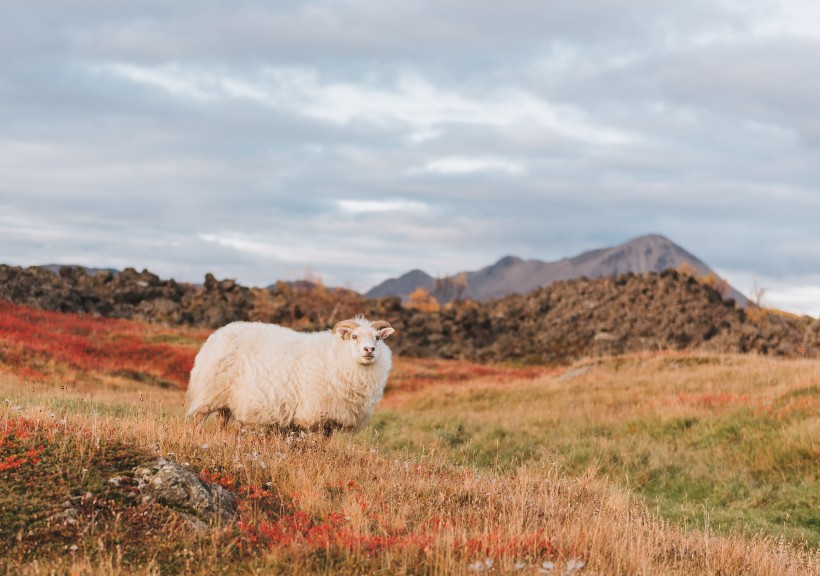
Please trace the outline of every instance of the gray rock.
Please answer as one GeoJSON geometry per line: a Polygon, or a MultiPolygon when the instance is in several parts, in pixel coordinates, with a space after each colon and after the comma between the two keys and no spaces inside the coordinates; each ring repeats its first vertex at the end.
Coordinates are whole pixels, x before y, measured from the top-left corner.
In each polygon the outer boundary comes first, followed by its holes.
{"type": "Polygon", "coordinates": [[[78,510],[72,506],[70,502],[66,501],[63,505],[63,511],[49,517],[49,520],[53,522],[59,522],[68,525],[76,524],[79,514],[78,510]]]}
{"type": "Polygon", "coordinates": [[[590,366],[586,365],[566,371],[557,378],[558,381],[561,382],[572,380],[580,377],[584,375],[589,372],[590,366]]]}
{"type": "Polygon", "coordinates": [[[193,527],[199,529],[206,523],[228,523],[234,518],[237,508],[237,495],[220,485],[204,482],[192,471],[175,462],[160,457],[156,462],[149,465],[136,468],[134,474],[144,500],[152,500],[178,510],[186,517],[193,516],[197,521],[189,520],[193,527]]]}

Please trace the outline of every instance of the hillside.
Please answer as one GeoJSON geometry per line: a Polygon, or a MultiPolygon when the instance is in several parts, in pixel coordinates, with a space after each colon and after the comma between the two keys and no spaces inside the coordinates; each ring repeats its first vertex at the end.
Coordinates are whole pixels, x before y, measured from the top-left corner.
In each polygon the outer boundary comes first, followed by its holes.
{"type": "MultiPolygon", "coordinates": [[[[648,235],[633,239],[617,246],[589,251],[576,256],[553,262],[545,262],[535,259],[525,260],[512,256],[504,257],[494,264],[476,271],[463,272],[467,282],[464,297],[479,300],[487,300],[511,294],[526,294],[537,288],[549,285],[556,281],[576,279],[585,277],[591,279],[615,276],[628,273],[662,272],[666,270],[679,268],[685,265],[699,275],[706,277],[714,273],[707,264],[662,235],[648,235]]],[[[368,291],[366,295],[370,297],[398,296],[404,300],[419,286],[429,292],[435,290],[435,278],[420,270],[414,270],[398,278],[390,279],[368,291]]],[[[726,296],[742,306],[748,305],[748,299],[735,289],[730,286],[726,296]]],[[[448,278],[451,282],[459,275],[448,278]]]]}
{"type": "Polygon", "coordinates": [[[816,469],[817,362],[689,353],[644,354],[585,361],[565,368],[511,368],[455,361],[398,359],[390,384],[369,428],[360,434],[331,437],[269,435],[260,430],[220,431],[213,421],[198,430],[183,415],[184,375],[173,367],[189,364],[207,332],[40,310],[0,303],[0,539],[0,572],[12,574],[303,574],[472,574],[477,573],[659,575],[727,574],[813,576],[820,574],[816,469]]]}
{"type": "Polygon", "coordinates": [[[104,271],[90,276],[75,268],[62,268],[59,275],[35,268],[0,267],[0,299],[44,309],[154,322],[166,325],[215,328],[235,320],[265,321],[307,330],[321,330],[358,313],[389,320],[398,331],[392,346],[400,354],[419,357],[468,359],[493,362],[562,363],[590,355],[618,354],[643,350],[700,348],[725,352],[756,352],[785,356],[816,356],[820,354],[820,321],[754,308],[742,310],[725,301],[715,289],[677,271],[560,281],[523,295],[512,295],[484,302],[466,300],[451,303],[436,311],[426,312],[404,306],[398,298],[366,299],[351,291],[333,290],[307,283],[289,285],[281,282],[270,288],[246,288],[231,280],[218,280],[208,274],[202,287],[161,280],[154,274],[126,269],[115,276],[104,271]]]}
{"type": "Polygon", "coordinates": [[[513,295],[483,303],[465,302],[451,305],[434,314],[407,314],[405,310],[395,320],[411,355],[478,359],[484,361],[514,360],[529,363],[553,363],[594,355],[607,355],[646,350],[703,349],[722,352],[754,352],[784,356],[820,356],[820,321],[757,309],[741,310],[724,301],[719,293],[689,276],[673,271],[660,274],[624,275],[612,278],[582,279],[560,282],[533,291],[525,296],[513,295]]]}

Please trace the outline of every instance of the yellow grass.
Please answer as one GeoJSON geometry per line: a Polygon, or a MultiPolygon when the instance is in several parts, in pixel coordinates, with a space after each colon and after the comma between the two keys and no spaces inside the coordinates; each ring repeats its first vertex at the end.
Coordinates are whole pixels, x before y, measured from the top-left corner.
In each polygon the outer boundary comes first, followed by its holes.
{"type": "MultiPolygon", "coordinates": [[[[659,518],[653,501],[635,490],[641,479],[618,477],[619,467],[603,459],[581,457],[585,452],[645,455],[647,470],[683,461],[698,474],[711,474],[715,463],[698,461],[705,453],[743,459],[725,446],[703,450],[667,444],[652,447],[651,434],[674,434],[678,423],[697,418],[696,427],[717,415],[742,410],[776,420],[801,410],[816,410],[777,436],[799,453],[818,457],[816,404],[807,403],[800,392],[820,383],[820,363],[682,354],[590,361],[572,367],[576,376],[562,379],[556,371],[522,379],[482,376],[396,393],[377,414],[373,427],[356,436],[286,438],[232,429],[223,433],[211,422],[198,431],[183,416],[183,393],[134,383],[100,382],[97,387],[24,385],[7,372],[0,376],[0,428],[21,417],[84,431],[81,453],[65,454],[65,467],[81,466],[110,442],[122,442],[156,456],[168,455],[197,469],[217,470],[234,478],[238,486],[266,488],[282,501],[292,503],[316,521],[341,512],[346,530],[368,538],[406,534],[375,552],[343,544],[320,552],[301,545],[247,549],[237,545],[238,527],[225,526],[204,534],[178,528],[167,536],[179,542],[172,559],[158,555],[139,565],[125,563],[103,533],[93,545],[83,541],[76,552],[34,558],[9,558],[0,566],[13,573],[123,574],[180,571],[191,573],[473,574],[491,565],[494,573],[537,574],[546,561],[554,563],[554,574],[583,562],[582,574],[776,574],[793,575],[820,574],[818,549],[801,547],[798,542],[715,528],[709,505],[701,508],[698,521],[689,526],[659,518]],[[459,443],[458,425],[470,438],[459,443]],[[531,547],[527,538],[545,545],[531,547]]],[[[783,475],[776,462],[781,445],[758,452],[744,466],[783,475]]],[[[262,519],[262,511],[250,510],[246,520],[262,519]]]]}

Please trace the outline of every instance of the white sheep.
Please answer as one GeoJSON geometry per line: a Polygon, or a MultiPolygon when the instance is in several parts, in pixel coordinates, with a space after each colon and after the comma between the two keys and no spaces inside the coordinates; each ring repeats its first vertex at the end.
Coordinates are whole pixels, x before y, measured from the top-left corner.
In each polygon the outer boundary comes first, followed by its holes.
{"type": "Polygon", "coordinates": [[[322,430],[327,436],[335,429],[358,431],[364,427],[381,398],[392,363],[392,352],[383,340],[395,331],[387,321],[370,322],[361,316],[336,323],[332,330],[304,333],[273,324],[236,322],[224,326],[210,336],[197,354],[187,390],[188,416],[195,415],[200,425],[212,412],[218,412],[223,429],[232,417],[243,424],[271,426],[282,429],[322,430]]]}

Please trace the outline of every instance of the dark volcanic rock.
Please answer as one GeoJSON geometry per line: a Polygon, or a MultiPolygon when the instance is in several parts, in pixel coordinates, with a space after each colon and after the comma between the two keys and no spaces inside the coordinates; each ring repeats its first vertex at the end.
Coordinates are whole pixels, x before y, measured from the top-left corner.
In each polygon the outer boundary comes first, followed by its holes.
{"type": "Polygon", "coordinates": [[[820,321],[756,309],[746,312],[725,301],[716,290],[700,283],[690,276],[673,271],[663,273],[627,274],[621,276],[560,282],[533,291],[526,296],[512,295],[485,303],[465,302],[453,303],[434,314],[404,309],[382,315],[398,330],[390,345],[396,352],[413,356],[475,359],[483,361],[512,361],[528,363],[555,363],[591,355],[618,354],[646,350],[704,349],[721,352],[752,352],[788,356],[820,356],[820,321]]]}
{"type": "Polygon", "coordinates": [[[179,325],[215,328],[236,320],[263,321],[305,330],[324,330],[340,320],[361,313],[372,319],[387,319],[398,331],[388,342],[395,353],[413,356],[533,363],[565,362],[587,355],[620,354],[633,351],[695,348],[726,352],[752,352],[788,356],[820,356],[820,320],[777,313],[753,307],[742,310],[724,300],[716,290],[683,273],[672,271],[561,281],[523,295],[511,295],[487,302],[453,301],[434,313],[404,307],[398,297],[367,299],[350,290],[326,288],[320,284],[280,282],[269,288],[249,288],[208,274],[202,287],[161,279],[151,272],[127,269],[115,275],[104,270],[88,276],[82,268],[64,267],[57,274],[37,268],[24,269],[0,265],[0,299],[48,310],[86,313],[179,325]]]}
{"type": "Polygon", "coordinates": [[[106,316],[164,323],[202,326],[215,328],[235,320],[248,320],[253,304],[250,289],[238,285],[232,280],[217,281],[212,275],[207,274],[204,288],[178,283],[173,280],[162,280],[156,275],[146,270],[139,272],[130,267],[117,274],[103,270],[90,276],[80,267],[62,267],[57,274],[37,267],[21,268],[0,265],[0,298],[16,303],[54,311],[96,314],[106,316]]]}
{"type": "Polygon", "coordinates": [[[814,352],[814,354],[820,356],[820,319],[813,321],[806,329],[803,344],[808,352],[814,352]]]}

